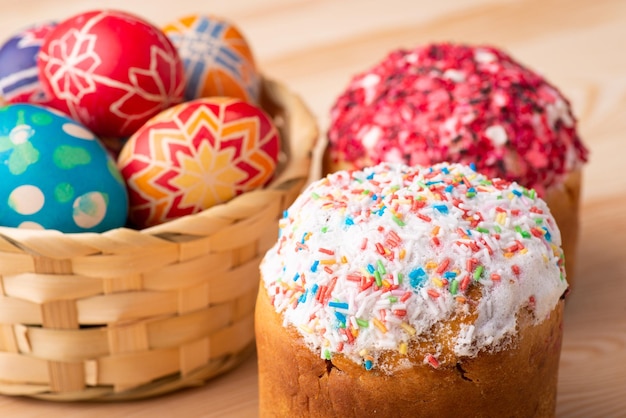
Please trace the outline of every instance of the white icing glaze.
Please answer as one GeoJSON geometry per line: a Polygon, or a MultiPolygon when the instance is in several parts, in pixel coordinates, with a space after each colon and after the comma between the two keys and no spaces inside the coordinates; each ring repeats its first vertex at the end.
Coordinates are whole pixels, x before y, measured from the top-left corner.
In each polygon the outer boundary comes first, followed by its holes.
{"type": "Polygon", "coordinates": [[[455,355],[472,357],[482,350],[498,350],[516,331],[516,316],[521,309],[530,306],[537,324],[546,318],[567,288],[561,260],[560,234],[546,204],[531,192],[514,183],[492,181],[461,164],[441,164],[428,168],[411,168],[402,164],[384,163],[356,172],[340,171],[313,183],[301,194],[280,222],[280,236],[274,247],[268,251],[261,265],[263,281],[276,310],[283,316],[285,326],[294,326],[307,344],[324,359],[338,352],[367,368],[376,367],[376,354],[383,350],[397,350],[402,354],[411,340],[427,334],[433,325],[468,309],[465,295],[470,286],[480,286],[482,296],[477,305],[478,319],[453,336],[455,355]]]}

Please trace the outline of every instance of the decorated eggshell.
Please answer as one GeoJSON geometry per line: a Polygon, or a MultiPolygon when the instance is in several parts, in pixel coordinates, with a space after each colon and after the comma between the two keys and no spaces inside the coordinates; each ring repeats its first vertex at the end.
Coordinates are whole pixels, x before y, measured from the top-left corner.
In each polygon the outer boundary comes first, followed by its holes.
{"type": "Polygon", "coordinates": [[[125,186],[113,159],[108,155],[93,133],[64,115],[41,106],[28,104],[13,104],[0,108],[0,210],[0,223],[4,226],[23,228],[55,229],[64,232],[101,232],[124,225],[126,221],[128,202],[125,186]]]}
{"type": "Polygon", "coordinates": [[[183,62],[187,83],[185,91],[185,100],[189,101],[198,98],[216,96],[226,96],[238,98],[256,104],[259,98],[260,80],[250,46],[240,31],[234,25],[223,19],[214,16],[192,15],[177,20],[165,26],[163,30],[175,45],[183,62]]]}
{"type": "Polygon", "coordinates": [[[129,218],[134,225],[141,228],[158,224],[183,216],[199,212],[216,204],[222,203],[244,192],[264,186],[272,177],[275,170],[280,149],[279,134],[271,119],[258,107],[239,99],[223,98],[205,98],[183,103],[165,111],[149,121],[132,136],[121,151],[118,161],[118,166],[127,184],[130,203],[129,218]]]}
{"type": "Polygon", "coordinates": [[[20,102],[37,103],[44,103],[48,100],[38,76],[37,55],[46,37],[56,25],[55,21],[29,27],[19,32],[7,40],[0,48],[0,95],[5,103],[16,103],[20,102]]]}
{"type": "Polygon", "coordinates": [[[54,106],[82,123],[97,135],[104,137],[128,137],[151,117],[182,100],[184,89],[184,70],[176,49],[162,31],[146,21],[124,12],[109,10],[84,12],[63,21],[49,34],[41,48],[38,58],[39,74],[47,93],[62,103],[54,106]]]}

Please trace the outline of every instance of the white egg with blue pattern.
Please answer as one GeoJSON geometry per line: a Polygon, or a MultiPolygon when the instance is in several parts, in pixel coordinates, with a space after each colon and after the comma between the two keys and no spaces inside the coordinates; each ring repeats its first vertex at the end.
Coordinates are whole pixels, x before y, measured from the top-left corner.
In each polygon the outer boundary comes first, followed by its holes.
{"type": "Polygon", "coordinates": [[[61,113],[42,106],[27,104],[14,104],[0,108],[0,226],[35,229],[53,229],[68,233],[79,232],[101,232],[123,226],[126,222],[128,207],[128,198],[125,185],[115,163],[98,139],[85,127],[61,113]]]}

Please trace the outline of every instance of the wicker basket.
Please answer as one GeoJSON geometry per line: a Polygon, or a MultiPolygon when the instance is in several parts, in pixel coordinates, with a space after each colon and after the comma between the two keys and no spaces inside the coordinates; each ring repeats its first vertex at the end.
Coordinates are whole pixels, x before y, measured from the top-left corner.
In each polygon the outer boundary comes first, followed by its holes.
{"type": "Polygon", "coordinates": [[[199,384],[234,367],[254,351],[253,311],[259,279],[258,268],[261,257],[277,238],[277,221],[308,181],[312,154],[318,135],[314,118],[300,99],[279,83],[264,78],[261,105],[274,119],[281,132],[284,152],[274,182],[265,189],[246,193],[203,212],[140,231],[122,228],[99,234],[63,234],[59,232],[0,228],[0,393],[63,401],[90,400],[123,400],[148,397],[199,384]]]}

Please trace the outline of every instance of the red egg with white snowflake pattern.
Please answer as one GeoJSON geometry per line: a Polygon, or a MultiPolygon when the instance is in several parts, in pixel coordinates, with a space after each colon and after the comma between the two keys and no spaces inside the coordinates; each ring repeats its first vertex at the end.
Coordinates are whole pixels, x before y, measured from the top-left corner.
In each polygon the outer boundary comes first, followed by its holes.
{"type": "Polygon", "coordinates": [[[279,134],[272,120],[258,107],[240,99],[221,97],[199,99],[180,104],[162,112],[150,120],[133,135],[124,146],[118,158],[118,166],[127,184],[130,204],[129,219],[135,227],[144,228],[198,212],[227,201],[240,194],[264,186],[271,180],[276,169],[280,148],[279,134]]]}
{"type": "Polygon", "coordinates": [[[98,136],[119,137],[130,136],[150,118],[167,108],[182,101],[184,90],[184,70],[178,52],[164,33],[158,28],[146,21],[128,13],[111,10],[97,10],[79,14],[59,23],[48,36],[41,48],[38,58],[39,75],[46,93],[55,99],[54,107],[68,114],[85,125],[98,136]]]}

